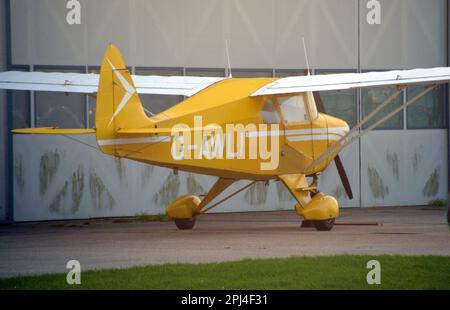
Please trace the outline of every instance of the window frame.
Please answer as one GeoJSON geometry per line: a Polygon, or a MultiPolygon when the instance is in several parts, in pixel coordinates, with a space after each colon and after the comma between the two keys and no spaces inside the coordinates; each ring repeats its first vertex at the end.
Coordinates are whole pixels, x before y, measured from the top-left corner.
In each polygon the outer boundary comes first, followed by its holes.
{"type": "MultiPolygon", "coordinates": [[[[223,74],[219,77],[226,77],[226,69],[224,68],[218,68],[194,67],[186,67],[185,69],[184,67],[184,72],[185,76],[204,76],[202,75],[193,75],[189,73],[194,72],[212,72],[216,73],[220,72],[223,74]]],[[[216,77],[214,76],[207,76],[210,77],[216,77]]]]}
{"type": "MultiPolygon", "coordinates": [[[[34,127],[33,124],[33,102],[32,98],[34,95],[34,91],[24,90],[11,90],[11,100],[13,100],[13,93],[16,91],[22,91],[26,93],[27,97],[28,105],[27,103],[28,109],[28,118],[27,123],[30,128],[34,127]]],[[[11,71],[15,71],[30,72],[32,66],[28,65],[12,65],[10,69],[11,71]]],[[[14,116],[11,122],[11,127],[14,129],[19,129],[14,127],[14,116]]]]}
{"type": "Polygon", "coordinates": [[[283,126],[282,116],[279,103],[278,102],[276,99],[276,97],[272,95],[268,95],[270,96],[263,96],[262,101],[263,99],[263,105],[260,111],[260,115],[262,120],[263,120],[263,124],[269,125],[273,124],[277,124],[281,126],[283,126]],[[264,121],[264,117],[262,115],[262,111],[268,100],[270,100],[272,103],[274,109],[280,121],[279,123],[267,123],[264,121]]]}
{"type": "Polygon", "coordinates": [[[282,78],[296,76],[306,76],[308,71],[306,68],[302,68],[298,69],[273,69],[274,75],[273,77],[282,78]],[[282,73],[281,74],[281,75],[278,74],[282,73]]]}
{"type": "Polygon", "coordinates": [[[282,94],[274,95],[273,97],[276,102],[278,106],[280,111],[282,124],[290,126],[294,126],[307,124],[311,124],[313,120],[312,120],[310,112],[305,101],[305,97],[307,97],[306,92],[300,92],[302,93],[286,94],[282,94]],[[286,122],[281,108],[281,104],[278,99],[284,97],[292,97],[297,95],[302,94],[303,96],[303,102],[304,106],[307,116],[308,120],[299,122],[286,122]]]}

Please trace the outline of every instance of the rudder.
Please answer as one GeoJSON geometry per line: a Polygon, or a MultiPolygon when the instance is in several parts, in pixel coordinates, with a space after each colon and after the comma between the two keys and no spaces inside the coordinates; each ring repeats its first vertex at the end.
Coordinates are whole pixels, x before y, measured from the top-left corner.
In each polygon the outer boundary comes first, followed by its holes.
{"type": "Polygon", "coordinates": [[[149,127],[152,123],[145,113],[130,74],[126,67],[119,50],[114,45],[110,44],[106,49],[100,71],[99,84],[96,105],[95,125],[96,129],[96,137],[100,147],[104,151],[101,141],[108,141],[116,139],[118,129],[142,128],[149,127]]]}

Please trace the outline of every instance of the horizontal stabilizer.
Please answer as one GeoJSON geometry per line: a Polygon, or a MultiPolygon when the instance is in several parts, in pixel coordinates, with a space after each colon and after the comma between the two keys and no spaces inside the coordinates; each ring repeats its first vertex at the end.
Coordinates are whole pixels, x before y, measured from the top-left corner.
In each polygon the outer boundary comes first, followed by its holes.
{"type": "Polygon", "coordinates": [[[20,134],[44,134],[65,135],[70,135],[87,134],[91,134],[95,133],[95,129],[64,129],[52,127],[41,127],[39,128],[28,128],[18,129],[12,130],[13,133],[20,134]]]}

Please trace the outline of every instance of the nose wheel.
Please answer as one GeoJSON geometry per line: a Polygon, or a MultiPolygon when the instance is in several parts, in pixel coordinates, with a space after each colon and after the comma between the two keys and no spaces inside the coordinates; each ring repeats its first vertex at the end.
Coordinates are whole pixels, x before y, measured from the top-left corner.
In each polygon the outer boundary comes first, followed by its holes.
{"type": "Polygon", "coordinates": [[[196,219],[195,215],[194,217],[187,219],[176,219],[174,220],[176,225],[178,229],[183,230],[188,230],[193,228],[195,224],[196,220],[196,219]]]}
{"type": "Polygon", "coordinates": [[[329,218],[331,219],[315,221],[311,221],[315,228],[319,231],[330,231],[334,226],[335,222],[335,218],[329,218]]]}

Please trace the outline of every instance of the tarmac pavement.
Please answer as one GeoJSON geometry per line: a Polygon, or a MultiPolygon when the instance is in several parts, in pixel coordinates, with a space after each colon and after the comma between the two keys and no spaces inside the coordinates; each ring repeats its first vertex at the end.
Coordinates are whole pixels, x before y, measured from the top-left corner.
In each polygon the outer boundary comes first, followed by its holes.
{"type": "Polygon", "coordinates": [[[199,217],[193,231],[179,231],[172,222],[132,222],[125,220],[102,219],[75,221],[28,223],[0,226],[0,277],[10,277],[19,275],[67,272],[66,265],[69,260],[76,259],[81,263],[82,270],[129,267],[139,265],[174,263],[201,263],[240,260],[246,258],[262,258],[348,254],[365,254],[369,255],[390,254],[413,255],[441,255],[450,256],[450,234],[446,219],[446,208],[424,207],[365,208],[341,209],[341,215],[336,221],[337,225],[329,232],[317,231],[313,228],[300,228],[300,218],[292,211],[209,214],[199,217]]]}

